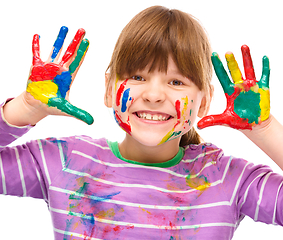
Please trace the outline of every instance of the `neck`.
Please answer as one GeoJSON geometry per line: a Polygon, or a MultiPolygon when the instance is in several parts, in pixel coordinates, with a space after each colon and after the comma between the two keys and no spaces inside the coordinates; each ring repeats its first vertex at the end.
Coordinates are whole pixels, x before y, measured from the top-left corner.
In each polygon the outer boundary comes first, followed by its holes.
{"type": "Polygon", "coordinates": [[[124,140],[119,145],[119,149],[122,156],[127,159],[139,162],[148,163],[160,163],[165,162],[175,157],[179,150],[179,145],[180,139],[178,138],[167,142],[157,146],[147,146],[142,144],[138,142],[129,135],[127,134],[124,140]]]}

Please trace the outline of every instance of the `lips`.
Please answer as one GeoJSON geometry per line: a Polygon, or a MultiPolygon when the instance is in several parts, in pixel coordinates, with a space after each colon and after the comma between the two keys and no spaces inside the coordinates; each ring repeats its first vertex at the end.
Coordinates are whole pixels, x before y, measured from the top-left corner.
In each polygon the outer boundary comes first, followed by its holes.
{"type": "Polygon", "coordinates": [[[154,121],[165,121],[169,120],[172,116],[168,114],[162,113],[155,113],[151,112],[137,111],[139,112],[135,112],[136,116],[142,119],[154,121]]]}

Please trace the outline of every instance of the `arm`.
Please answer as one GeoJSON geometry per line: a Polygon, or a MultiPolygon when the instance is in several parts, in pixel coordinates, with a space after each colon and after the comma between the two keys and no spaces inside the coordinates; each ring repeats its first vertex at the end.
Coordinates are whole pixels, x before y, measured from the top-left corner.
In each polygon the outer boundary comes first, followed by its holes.
{"type": "Polygon", "coordinates": [[[87,112],[72,105],[68,100],[69,90],[79,68],[83,61],[89,45],[88,39],[83,39],[85,32],[82,28],[78,30],[73,40],[67,49],[60,62],[58,61],[68,29],[66,27],[62,27],[56,40],[49,58],[46,62],[43,62],[40,57],[39,40],[39,35],[34,35],[32,46],[33,58],[33,63],[31,68],[26,91],[16,98],[7,103],[3,109],[4,116],[7,122],[13,125],[19,126],[34,125],[43,118],[49,115],[57,115],[72,116],[89,124],[92,124],[93,120],[92,116],[87,112]]]}
{"type": "Polygon", "coordinates": [[[271,114],[268,119],[259,126],[255,126],[252,131],[250,130],[241,130],[244,134],[262,150],[283,170],[283,153],[281,144],[283,143],[283,127],[271,114]]]}
{"type": "Polygon", "coordinates": [[[259,81],[256,80],[249,48],[246,46],[242,46],[242,52],[246,79],[243,78],[233,54],[228,52],[226,55],[226,59],[233,81],[232,83],[229,77],[223,66],[221,61],[215,52],[212,56],[212,61],[215,71],[224,91],[227,101],[227,105],[226,109],[222,114],[206,116],[198,122],[198,127],[201,129],[209,126],[218,125],[228,126],[239,130],[242,132],[271,158],[282,170],[283,168],[283,152],[277,144],[283,143],[283,127],[270,113],[269,74],[270,76],[269,60],[265,55],[263,58],[263,67],[262,76],[259,81]]]}

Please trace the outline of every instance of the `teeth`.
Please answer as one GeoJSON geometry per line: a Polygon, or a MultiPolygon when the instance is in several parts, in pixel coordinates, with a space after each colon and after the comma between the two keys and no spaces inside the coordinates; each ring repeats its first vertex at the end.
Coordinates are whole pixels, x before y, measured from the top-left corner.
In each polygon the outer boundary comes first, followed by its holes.
{"type": "Polygon", "coordinates": [[[166,121],[167,119],[167,117],[166,116],[158,115],[157,114],[153,115],[148,113],[138,113],[138,116],[143,119],[157,121],[166,121]]]}

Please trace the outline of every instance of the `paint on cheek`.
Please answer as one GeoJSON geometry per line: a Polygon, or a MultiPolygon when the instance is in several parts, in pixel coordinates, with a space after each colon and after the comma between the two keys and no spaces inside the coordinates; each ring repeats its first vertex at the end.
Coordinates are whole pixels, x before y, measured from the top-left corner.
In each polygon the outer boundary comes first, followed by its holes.
{"type": "Polygon", "coordinates": [[[176,126],[180,124],[181,115],[180,106],[180,100],[177,100],[175,103],[175,107],[177,115],[177,122],[174,126],[172,130],[171,130],[166,134],[158,145],[159,145],[166,142],[170,139],[171,141],[171,138],[175,136],[176,137],[180,135],[181,133],[181,131],[175,132],[174,131],[176,127],[176,126]]]}
{"type": "Polygon", "coordinates": [[[124,81],[120,86],[117,92],[116,97],[116,106],[120,106],[120,103],[121,97],[123,93],[128,80],[128,79],[124,81]]]}
{"type": "Polygon", "coordinates": [[[123,122],[121,118],[118,114],[117,111],[114,111],[114,113],[115,119],[119,126],[124,130],[130,135],[131,135],[131,127],[129,121],[129,116],[128,118],[128,122],[126,123],[123,122]]]}
{"type": "Polygon", "coordinates": [[[127,103],[129,99],[129,96],[130,88],[129,88],[125,90],[123,94],[122,101],[121,111],[124,112],[127,110],[127,103]]]}
{"type": "Polygon", "coordinates": [[[177,114],[177,119],[179,120],[181,117],[180,105],[180,101],[178,99],[175,103],[175,107],[177,114]]]}

